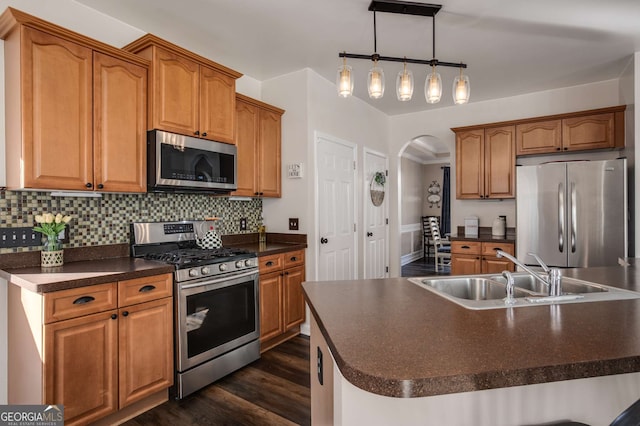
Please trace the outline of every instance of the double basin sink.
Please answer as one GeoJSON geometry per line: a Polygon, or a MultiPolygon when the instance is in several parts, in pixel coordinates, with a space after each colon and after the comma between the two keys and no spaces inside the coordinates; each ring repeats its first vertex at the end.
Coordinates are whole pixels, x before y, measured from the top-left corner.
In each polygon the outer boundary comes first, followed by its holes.
{"type": "MultiPolygon", "coordinates": [[[[506,279],[501,275],[455,276],[451,277],[409,278],[409,281],[433,292],[468,309],[490,309],[558,303],[577,303],[640,298],[640,293],[567,277],[562,277],[562,295],[556,296],[548,296],[548,287],[529,274],[519,273],[512,273],[514,280],[514,296],[517,302],[511,305],[505,304],[504,299],[506,295],[506,279]]],[[[547,275],[540,274],[544,279],[547,275]]]]}

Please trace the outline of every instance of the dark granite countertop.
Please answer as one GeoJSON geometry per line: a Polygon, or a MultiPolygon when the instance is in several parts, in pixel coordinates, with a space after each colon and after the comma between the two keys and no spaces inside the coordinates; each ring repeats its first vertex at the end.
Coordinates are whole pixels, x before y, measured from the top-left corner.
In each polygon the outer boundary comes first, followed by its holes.
{"type": "Polygon", "coordinates": [[[457,227],[457,233],[451,234],[449,237],[450,241],[467,241],[488,242],[507,243],[511,243],[515,244],[516,239],[515,228],[508,228],[505,237],[498,237],[491,235],[491,227],[483,227],[479,228],[478,236],[469,236],[465,235],[464,231],[464,227],[457,227]]]}
{"type": "Polygon", "coordinates": [[[259,257],[303,249],[307,249],[307,238],[305,234],[266,233],[266,243],[260,244],[257,233],[251,233],[245,234],[229,235],[223,236],[223,245],[243,248],[256,253],[259,257]]]}
{"type": "Polygon", "coordinates": [[[126,257],[69,262],[60,267],[44,269],[38,266],[4,269],[0,271],[0,276],[9,282],[37,293],[45,293],[78,287],[87,286],[166,273],[173,273],[174,267],[165,263],[126,257]]]}
{"type": "MultiPolygon", "coordinates": [[[[341,373],[349,382],[366,391],[392,397],[419,397],[634,372],[640,371],[640,299],[615,301],[534,306],[476,311],[466,309],[412,283],[405,278],[369,280],[305,282],[303,286],[306,299],[341,373]]],[[[631,259],[631,266],[564,270],[562,274],[632,290],[640,290],[640,262],[631,259]]]]}

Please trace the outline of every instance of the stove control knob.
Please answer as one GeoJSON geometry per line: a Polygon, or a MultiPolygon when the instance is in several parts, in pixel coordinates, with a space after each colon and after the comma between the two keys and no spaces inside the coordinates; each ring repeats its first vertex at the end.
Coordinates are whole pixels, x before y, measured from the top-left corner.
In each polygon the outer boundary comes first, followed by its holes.
{"type": "Polygon", "coordinates": [[[227,265],[224,263],[223,263],[219,265],[219,270],[221,271],[225,271],[227,269],[227,265]]]}
{"type": "Polygon", "coordinates": [[[235,264],[236,268],[242,268],[244,265],[243,261],[239,260],[238,262],[237,260],[235,264]]]}
{"type": "Polygon", "coordinates": [[[210,273],[211,272],[209,267],[205,267],[201,268],[201,273],[202,275],[206,275],[210,273]]]}
{"type": "Polygon", "coordinates": [[[245,259],[244,265],[248,267],[253,266],[253,264],[251,260],[252,259],[247,259],[246,261],[245,259]]]}
{"type": "Polygon", "coordinates": [[[190,269],[189,272],[189,276],[192,277],[197,277],[198,275],[198,270],[196,269],[190,269]]]}

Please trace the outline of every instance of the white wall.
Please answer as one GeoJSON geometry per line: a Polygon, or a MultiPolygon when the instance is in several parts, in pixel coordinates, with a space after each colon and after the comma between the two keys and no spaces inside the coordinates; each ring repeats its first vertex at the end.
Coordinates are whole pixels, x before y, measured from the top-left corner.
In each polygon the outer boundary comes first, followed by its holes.
{"type": "MultiPolygon", "coordinates": [[[[480,226],[490,226],[494,218],[499,215],[506,215],[508,226],[515,223],[515,200],[495,200],[455,200],[456,185],[455,170],[455,136],[451,128],[569,112],[619,105],[619,80],[609,80],[596,83],[474,103],[458,106],[434,109],[416,113],[390,117],[390,151],[395,159],[390,165],[392,177],[398,173],[398,155],[409,141],[419,135],[431,135],[448,144],[451,154],[451,225],[454,230],[463,223],[465,216],[474,215],[480,217],[480,226]]],[[[397,214],[397,207],[399,200],[396,189],[395,196],[392,192],[391,236],[399,234],[400,227],[397,214]]],[[[399,258],[391,258],[391,276],[397,276],[400,270],[399,258]]]]}

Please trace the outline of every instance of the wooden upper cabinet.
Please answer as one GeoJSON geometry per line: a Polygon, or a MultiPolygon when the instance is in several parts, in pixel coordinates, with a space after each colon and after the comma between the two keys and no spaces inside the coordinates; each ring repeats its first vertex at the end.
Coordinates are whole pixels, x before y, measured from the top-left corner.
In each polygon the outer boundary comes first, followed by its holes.
{"type": "Polygon", "coordinates": [[[500,127],[490,128],[485,129],[485,174],[484,183],[485,191],[484,198],[511,198],[515,197],[515,143],[514,138],[515,126],[504,126],[500,127]]]}
{"type": "Polygon", "coordinates": [[[570,118],[562,120],[562,131],[563,149],[569,151],[578,150],[608,148],[614,147],[614,141],[615,137],[614,132],[615,126],[613,113],[601,114],[570,118]]]}
{"type": "Polygon", "coordinates": [[[272,197],[281,197],[281,113],[278,113],[266,110],[260,110],[259,119],[259,144],[258,142],[260,171],[259,176],[259,191],[261,196],[272,197]]]}
{"type": "MultiPolygon", "coordinates": [[[[85,184],[93,181],[92,155],[92,50],[31,28],[24,28],[23,41],[22,68],[18,76],[7,73],[9,79],[19,87],[20,76],[23,83],[21,97],[24,114],[22,119],[23,129],[22,153],[20,157],[24,160],[24,182],[16,182],[12,178],[19,179],[21,174],[8,170],[7,181],[11,187],[70,189],[86,189],[85,184]]],[[[8,135],[8,151],[20,150],[20,140],[16,140],[14,135],[8,135]]],[[[12,100],[8,99],[7,110],[18,107],[12,100]]],[[[11,165],[13,158],[7,158],[8,169],[21,163],[11,165]]]]}
{"type": "Polygon", "coordinates": [[[235,80],[243,74],[237,72],[155,36],[148,34],[124,47],[124,49],[139,55],[151,61],[151,87],[149,101],[149,129],[157,129],[227,143],[235,143],[235,80]]]}
{"type": "Polygon", "coordinates": [[[148,61],[129,53],[65,29],[9,7],[0,18],[0,38],[5,40],[6,165],[7,184],[10,189],[97,190],[120,192],[146,192],[146,98],[148,61]]]}
{"type": "Polygon", "coordinates": [[[230,77],[206,66],[200,66],[200,124],[199,129],[202,137],[207,139],[231,143],[235,143],[235,78],[230,77]]]}
{"type": "Polygon", "coordinates": [[[146,192],[146,109],[147,87],[147,69],[107,55],[95,52],[94,57],[94,177],[96,189],[123,192],[146,192]]]}
{"type": "Polygon", "coordinates": [[[562,150],[562,121],[558,119],[556,120],[551,120],[527,123],[519,124],[516,125],[516,155],[537,154],[554,152],[562,150]]]}
{"type": "Polygon", "coordinates": [[[152,60],[153,74],[152,86],[153,94],[152,99],[154,103],[151,107],[149,129],[160,129],[172,132],[193,136],[198,129],[199,75],[199,65],[194,62],[163,49],[157,48],[152,60]]]}
{"type": "Polygon", "coordinates": [[[233,194],[240,196],[254,196],[258,186],[258,133],[259,127],[258,114],[259,116],[258,107],[242,100],[237,98],[236,105],[236,127],[237,163],[237,189],[233,194]]]}
{"type": "Polygon", "coordinates": [[[456,198],[461,199],[471,198],[469,199],[482,198],[484,195],[484,169],[485,165],[484,156],[484,129],[478,129],[461,132],[456,134],[456,198]]]}
{"type": "Polygon", "coordinates": [[[502,126],[498,127],[470,129],[456,132],[456,198],[464,199],[511,198],[515,197],[515,161],[514,126],[502,126]]]}
{"type": "Polygon", "coordinates": [[[549,154],[557,152],[582,151],[597,149],[607,149],[624,148],[625,124],[624,116],[625,106],[618,106],[605,108],[526,120],[522,122],[516,122],[516,155],[543,154],[549,154]]]}
{"type": "Polygon", "coordinates": [[[237,93],[236,108],[236,135],[238,174],[238,188],[232,195],[245,196],[281,197],[281,117],[284,111],[278,108],[237,93]]]}

